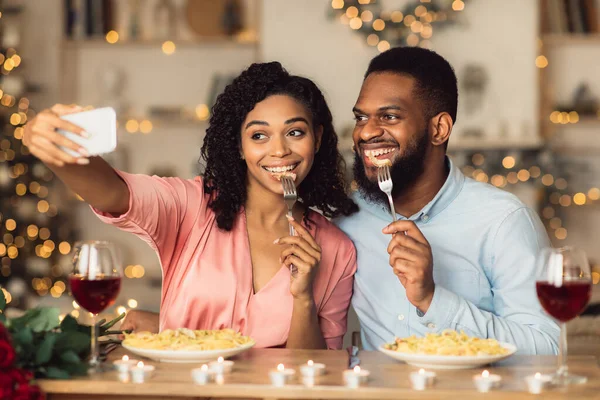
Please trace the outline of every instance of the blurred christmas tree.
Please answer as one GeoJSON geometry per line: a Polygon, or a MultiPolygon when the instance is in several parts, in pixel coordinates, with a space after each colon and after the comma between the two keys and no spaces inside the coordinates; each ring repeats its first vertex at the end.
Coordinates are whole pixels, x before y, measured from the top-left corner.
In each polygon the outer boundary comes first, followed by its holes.
{"type": "Polygon", "coordinates": [[[21,59],[19,48],[24,25],[21,20],[22,10],[21,4],[0,0],[0,235],[0,285],[11,306],[22,308],[33,306],[41,296],[60,297],[66,289],[65,275],[70,262],[68,255],[74,238],[67,212],[69,199],[65,199],[65,190],[53,189],[54,175],[39,160],[32,156],[22,142],[25,123],[36,115],[27,96],[37,89],[25,78],[26,60],[21,59]]]}

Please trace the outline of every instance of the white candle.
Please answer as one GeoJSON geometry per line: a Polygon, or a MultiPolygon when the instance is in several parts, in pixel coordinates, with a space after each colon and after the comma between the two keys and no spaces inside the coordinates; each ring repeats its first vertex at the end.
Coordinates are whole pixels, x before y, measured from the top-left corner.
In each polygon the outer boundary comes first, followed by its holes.
{"type": "Polygon", "coordinates": [[[213,373],[209,369],[208,365],[204,364],[199,368],[192,369],[191,373],[192,377],[192,378],[196,384],[203,385],[209,383],[212,377],[213,373]]]}
{"type": "Polygon", "coordinates": [[[134,366],[138,363],[138,360],[133,359],[129,359],[128,355],[123,355],[122,359],[114,361],[113,364],[119,373],[120,372],[127,372],[134,366]]]}
{"type": "Polygon", "coordinates": [[[481,375],[476,375],[473,377],[476,387],[479,392],[489,392],[491,388],[499,386],[502,378],[498,375],[494,374],[490,374],[488,370],[484,370],[481,375]]]}
{"type": "Polygon", "coordinates": [[[137,365],[130,370],[131,374],[132,382],[135,383],[142,383],[151,375],[155,368],[154,366],[150,365],[144,365],[144,363],[140,361],[137,365]]]}
{"type": "Polygon", "coordinates": [[[278,364],[277,369],[269,371],[270,380],[273,385],[280,387],[285,385],[291,378],[295,374],[295,370],[291,369],[286,369],[283,364],[278,364]]]}
{"type": "Polygon", "coordinates": [[[121,360],[117,360],[113,362],[114,367],[118,372],[118,377],[120,381],[127,382],[129,381],[129,373],[131,368],[135,366],[138,360],[131,359],[126,355],[124,355],[121,360]]]}
{"type": "Polygon", "coordinates": [[[414,390],[425,390],[426,387],[434,385],[433,384],[436,376],[435,372],[430,371],[426,371],[423,369],[421,369],[417,372],[412,372],[410,375],[410,379],[414,390]]]}
{"type": "Polygon", "coordinates": [[[345,370],[343,373],[344,380],[347,386],[351,388],[356,388],[360,386],[360,384],[366,382],[370,373],[368,370],[361,369],[360,366],[356,366],[353,370],[345,370]]]}
{"type": "Polygon", "coordinates": [[[314,377],[325,374],[325,364],[319,363],[314,363],[313,360],[308,360],[308,362],[300,367],[300,370],[303,377],[314,377]]]}
{"type": "Polygon", "coordinates": [[[214,361],[209,363],[210,370],[214,373],[216,374],[220,374],[229,373],[231,372],[233,368],[234,362],[229,360],[224,360],[224,358],[223,357],[219,357],[217,361],[215,363],[214,361]]]}
{"type": "Polygon", "coordinates": [[[533,394],[540,394],[542,391],[545,385],[549,383],[553,378],[549,375],[543,375],[538,372],[533,375],[530,375],[525,378],[528,388],[529,392],[533,394]]]}

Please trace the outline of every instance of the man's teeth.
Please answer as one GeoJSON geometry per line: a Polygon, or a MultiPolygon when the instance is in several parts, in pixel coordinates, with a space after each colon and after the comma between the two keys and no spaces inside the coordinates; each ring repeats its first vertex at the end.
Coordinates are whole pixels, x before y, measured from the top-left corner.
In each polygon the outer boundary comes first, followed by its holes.
{"type": "Polygon", "coordinates": [[[296,163],[295,165],[293,165],[282,167],[265,167],[269,172],[280,173],[293,170],[297,165],[296,163]]]}
{"type": "Polygon", "coordinates": [[[365,151],[366,155],[369,156],[367,155],[377,156],[390,153],[394,151],[396,149],[394,148],[388,148],[386,149],[368,150],[365,151]]]}

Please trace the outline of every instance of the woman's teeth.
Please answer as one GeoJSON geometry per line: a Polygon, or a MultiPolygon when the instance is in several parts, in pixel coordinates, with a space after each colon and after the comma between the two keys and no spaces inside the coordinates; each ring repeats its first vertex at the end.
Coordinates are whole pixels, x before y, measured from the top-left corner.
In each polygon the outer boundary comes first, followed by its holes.
{"type": "Polygon", "coordinates": [[[296,163],[295,165],[293,165],[282,167],[263,167],[268,171],[274,173],[280,173],[290,171],[294,169],[297,165],[296,163]]]}

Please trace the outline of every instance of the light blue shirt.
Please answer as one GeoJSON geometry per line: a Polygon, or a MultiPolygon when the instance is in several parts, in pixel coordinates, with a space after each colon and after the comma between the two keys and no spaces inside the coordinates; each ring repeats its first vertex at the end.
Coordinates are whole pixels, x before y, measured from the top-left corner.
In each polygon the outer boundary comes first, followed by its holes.
{"type": "MultiPolygon", "coordinates": [[[[445,329],[463,330],[467,335],[495,339],[516,345],[520,354],[557,354],[560,329],[555,322],[544,313],[537,298],[535,286],[536,274],[535,258],[542,247],[551,246],[547,234],[537,214],[522,203],[516,196],[489,185],[466,178],[449,159],[450,169],[446,182],[432,201],[408,219],[415,222],[431,246],[433,257],[434,297],[428,310],[424,315],[407,300],[404,288],[390,266],[387,250],[391,237],[380,232],[391,220],[389,208],[383,205],[369,203],[356,192],[353,197],[361,209],[357,214],[337,220],[337,224],[353,241],[357,250],[358,269],[356,274],[352,304],[360,320],[363,346],[368,350],[373,350],[396,337],[423,336],[427,333],[438,333],[445,329]]],[[[398,219],[407,219],[399,214],[398,219]]]]}

